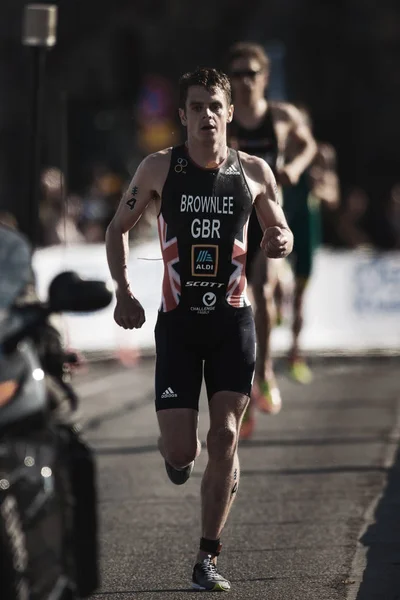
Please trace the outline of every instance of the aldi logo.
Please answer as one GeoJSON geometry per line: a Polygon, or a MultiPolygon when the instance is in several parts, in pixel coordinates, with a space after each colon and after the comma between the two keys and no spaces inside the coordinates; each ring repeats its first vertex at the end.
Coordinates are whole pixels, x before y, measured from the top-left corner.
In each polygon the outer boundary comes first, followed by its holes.
{"type": "Polygon", "coordinates": [[[211,254],[209,250],[200,250],[197,257],[196,262],[199,263],[209,262],[213,262],[213,259],[211,254]]]}
{"type": "Polygon", "coordinates": [[[218,266],[218,251],[219,249],[217,245],[192,245],[192,252],[191,260],[192,264],[192,276],[209,277],[216,277],[218,266]]]}

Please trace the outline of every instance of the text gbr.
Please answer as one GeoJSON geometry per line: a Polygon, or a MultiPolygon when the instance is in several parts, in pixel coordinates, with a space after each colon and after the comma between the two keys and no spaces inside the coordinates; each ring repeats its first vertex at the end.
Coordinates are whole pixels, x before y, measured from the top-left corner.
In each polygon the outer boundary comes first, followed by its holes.
{"type": "MultiPolygon", "coordinates": [[[[181,194],[180,212],[193,213],[207,213],[233,215],[234,201],[233,196],[197,196],[181,194]]],[[[211,219],[197,218],[192,221],[191,228],[191,233],[193,238],[220,238],[220,219],[211,219]]]]}

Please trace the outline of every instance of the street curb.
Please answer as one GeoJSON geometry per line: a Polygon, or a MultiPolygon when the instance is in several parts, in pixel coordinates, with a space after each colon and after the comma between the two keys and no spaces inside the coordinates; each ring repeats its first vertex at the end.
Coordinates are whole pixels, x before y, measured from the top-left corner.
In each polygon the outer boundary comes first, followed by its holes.
{"type": "Polygon", "coordinates": [[[395,422],[389,436],[391,441],[388,445],[383,460],[383,466],[386,471],[385,481],[382,489],[370,503],[366,509],[363,518],[363,523],[358,534],[355,552],[351,565],[350,573],[348,579],[351,584],[347,591],[346,600],[357,600],[358,595],[368,563],[368,558],[369,546],[365,545],[359,541],[363,538],[370,526],[374,524],[376,520],[375,515],[378,506],[384,496],[390,470],[394,465],[400,442],[400,398],[398,399],[395,422]]]}

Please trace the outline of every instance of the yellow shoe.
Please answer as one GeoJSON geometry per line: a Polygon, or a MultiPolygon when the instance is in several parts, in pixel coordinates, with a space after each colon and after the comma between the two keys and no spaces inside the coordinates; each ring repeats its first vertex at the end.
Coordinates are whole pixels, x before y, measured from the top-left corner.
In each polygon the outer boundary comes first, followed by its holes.
{"type": "Polygon", "coordinates": [[[289,369],[289,373],[292,378],[296,381],[303,384],[308,384],[312,381],[313,377],[311,370],[303,359],[296,359],[290,363],[289,369]]]}
{"type": "Polygon", "coordinates": [[[249,409],[251,408],[247,408],[244,415],[239,435],[239,439],[242,440],[247,439],[251,437],[254,431],[255,424],[255,420],[253,412],[254,411],[249,409]]]}
{"type": "Polygon", "coordinates": [[[274,415],[280,412],[282,405],[282,401],[280,392],[274,379],[272,382],[264,381],[255,383],[253,387],[253,396],[260,411],[274,415]]]}

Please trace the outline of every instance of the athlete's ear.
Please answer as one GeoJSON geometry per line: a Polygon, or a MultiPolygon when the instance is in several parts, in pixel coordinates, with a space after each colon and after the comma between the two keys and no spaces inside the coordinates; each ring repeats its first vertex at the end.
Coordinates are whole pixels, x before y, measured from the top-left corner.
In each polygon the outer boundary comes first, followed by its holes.
{"type": "Polygon", "coordinates": [[[230,123],[232,121],[233,117],[234,110],[234,106],[233,104],[229,106],[228,111],[228,115],[227,122],[230,123]]]}
{"type": "Polygon", "coordinates": [[[187,120],[186,113],[184,109],[179,108],[179,115],[181,122],[183,126],[187,126],[187,120]]]}

